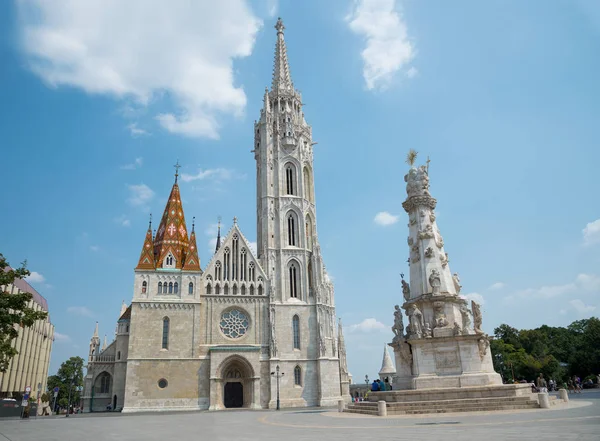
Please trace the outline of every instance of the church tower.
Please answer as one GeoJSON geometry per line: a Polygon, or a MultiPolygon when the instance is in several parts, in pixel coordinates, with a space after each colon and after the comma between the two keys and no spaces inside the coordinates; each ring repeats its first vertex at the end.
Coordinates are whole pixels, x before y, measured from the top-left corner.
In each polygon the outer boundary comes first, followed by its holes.
{"type": "Polygon", "coordinates": [[[288,63],[283,21],[279,19],[276,24],[277,36],[271,90],[265,90],[260,117],[254,128],[254,152],[257,168],[257,240],[258,256],[269,280],[270,310],[271,325],[275,331],[270,339],[272,370],[278,364],[287,375],[285,381],[295,381],[297,386],[303,386],[303,391],[295,398],[292,393],[282,405],[332,405],[341,397],[339,375],[340,366],[336,344],[333,286],[327,275],[321,256],[317,233],[315,194],[313,182],[313,149],[312,130],[305,120],[302,108],[302,95],[294,88],[288,63]]]}

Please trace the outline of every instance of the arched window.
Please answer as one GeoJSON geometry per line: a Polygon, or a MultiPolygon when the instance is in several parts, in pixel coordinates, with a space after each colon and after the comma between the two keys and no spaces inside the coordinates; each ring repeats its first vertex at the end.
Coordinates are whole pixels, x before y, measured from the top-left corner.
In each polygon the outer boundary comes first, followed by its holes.
{"type": "Polygon", "coordinates": [[[117,353],[117,360],[120,360],[121,356],[121,352],[119,350],[117,353]]]}
{"type": "Polygon", "coordinates": [[[245,248],[242,248],[240,252],[240,280],[244,281],[246,280],[247,268],[247,252],[245,248]]]}
{"type": "Polygon", "coordinates": [[[224,261],[223,272],[224,280],[230,280],[230,274],[231,270],[230,263],[231,262],[230,255],[230,250],[227,246],[224,251],[224,261]]]}
{"type": "Polygon", "coordinates": [[[104,394],[109,393],[110,389],[110,382],[111,378],[109,374],[106,372],[102,372],[97,378],[95,383],[96,393],[99,393],[104,394]]]}
{"type": "Polygon", "coordinates": [[[249,267],[249,280],[251,281],[255,281],[255,266],[254,262],[250,262],[248,269],[249,267]]]}
{"type": "Polygon", "coordinates": [[[188,294],[192,295],[193,294],[193,290],[194,286],[192,282],[190,282],[188,286],[188,294]]]}
{"type": "Polygon", "coordinates": [[[313,272],[312,261],[309,261],[307,270],[308,274],[308,283],[309,295],[312,295],[313,293],[313,272]]]}
{"type": "Polygon", "coordinates": [[[302,386],[302,374],[300,366],[296,366],[294,369],[294,384],[297,386],[302,386]]]}
{"type": "Polygon", "coordinates": [[[238,293],[238,289],[236,284],[234,284],[232,288],[232,293],[233,295],[237,295],[238,293]]]}
{"type": "Polygon", "coordinates": [[[173,283],[171,282],[169,282],[168,288],[168,292],[169,294],[173,293],[173,283]]]}
{"type": "Polygon", "coordinates": [[[162,349],[168,349],[169,333],[169,317],[164,317],[163,320],[162,342],[162,349]]]}
{"type": "Polygon", "coordinates": [[[223,294],[225,295],[229,295],[229,286],[226,282],[223,289],[223,294]]]}
{"type": "Polygon", "coordinates": [[[295,195],[295,169],[294,165],[290,164],[285,165],[286,187],[286,193],[289,195],[295,195]]]}
{"type": "Polygon", "coordinates": [[[314,203],[314,196],[311,171],[309,171],[308,167],[304,167],[303,173],[304,181],[304,195],[305,199],[309,200],[309,201],[314,203]]]}
{"type": "Polygon", "coordinates": [[[261,296],[263,295],[263,287],[264,286],[260,285],[258,287],[258,295],[261,296]]]}
{"type": "Polygon", "coordinates": [[[175,282],[174,285],[174,293],[177,294],[178,292],[178,282],[175,282]]]}
{"type": "Polygon", "coordinates": [[[129,331],[129,325],[126,325],[126,333],[130,332],[129,331]]]}
{"type": "Polygon", "coordinates": [[[165,259],[165,266],[169,267],[173,267],[174,265],[174,258],[171,253],[165,259]]]}
{"type": "Polygon", "coordinates": [[[299,318],[296,314],[295,316],[294,314],[292,322],[293,326],[293,345],[294,349],[300,349],[300,329],[299,318]]]}
{"type": "Polygon", "coordinates": [[[147,289],[147,282],[145,281],[143,281],[142,286],[142,293],[146,293],[147,289]]]}
{"type": "Polygon", "coordinates": [[[246,295],[246,287],[247,286],[243,285],[241,287],[241,295],[246,295]]]}
{"type": "Polygon", "coordinates": [[[215,264],[215,280],[221,280],[221,262],[219,261],[218,260],[215,264]]]}
{"type": "Polygon", "coordinates": [[[299,245],[298,241],[297,240],[297,224],[295,215],[293,213],[289,213],[287,218],[288,236],[288,245],[291,246],[295,246],[299,245]]]}
{"type": "Polygon", "coordinates": [[[162,282],[158,282],[158,294],[161,294],[162,292],[163,285],[162,282]]]}
{"type": "Polygon", "coordinates": [[[251,285],[249,289],[250,295],[253,296],[255,292],[254,285],[251,285]]]}
{"type": "Polygon", "coordinates": [[[289,266],[288,270],[289,276],[289,287],[290,297],[294,298],[298,298],[300,293],[299,284],[299,270],[296,264],[292,262],[289,266]]]}
{"type": "Polygon", "coordinates": [[[215,294],[218,295],[220,294],[220,285],[217,283],[215,286],[215,294]]]}
{"type": "Polygon", "coordinates": [[[212,293],[212,288],[210,282],[206,287],[206,294],[209,295],[212,293]]]}

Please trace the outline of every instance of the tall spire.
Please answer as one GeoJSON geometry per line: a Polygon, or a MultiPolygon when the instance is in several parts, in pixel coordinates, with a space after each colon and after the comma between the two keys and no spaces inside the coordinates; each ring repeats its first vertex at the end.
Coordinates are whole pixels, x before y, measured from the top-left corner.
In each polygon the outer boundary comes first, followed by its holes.
{"type": "Polygon", "coordinates": [[[219,215],[218,222],[218,232],[215,250],[215,254],[219,249],[221,244],[221,233],[220,235],[221,229],[221,218],[219,215]]]}
{"type": "Polygon", "coordinates": [[[123,299],[122,303],[121,308],[119,315],[119,317],[121,317],[127,309],[128,306],[127,305],[123,299]]]}
{"type": "Polygon", "coordinates": [[[275,26],[277,32],[277,41],[275,51],[274,67],[272,85],[272,91],[293,89],[287,57],[287,52],[284,37],[284,31],[285,27],[280,17],[275,26]]]}
{"type": "Polygon", "coordinates": [[[193,270],[200,271],[200,260],[198,256],[196,240],[195,229],[195,217],[193,217],[192,227],[192,231],[190,236],[189,247],[189,252],[187,256],[186,261],[183,268],[185,270],[193,270]]]}
{"type": "Polygon", "coordinates": [[[107,335],[105,333],[104,340],[102,348],[102,351],[106,350],[106,349],[108,345],[107,339],[107,335]]]}
{"type": "Polygon", "coordinates": [[[135,269],[155,269],[154,250],[152,230],[152,215],[150,214],[149,224],[145,239],[138,263],[135,269]]]}
{"type": "Polygon", "coordinates": [[[384,345],[384,351],[381,369],[380,368],[379,374],[380,378],[382,378],[386,376],[392,375],[396,373],[396,370],[394,366],[391,358],[387,349],[387,345],[384,345]]]}
{"type": "Polygon", "coordinates": [[[99,326],[98,321],[96,321],[95,326],[95,330],[93,336],[93,338],[99,338],[99,332],[98,334],[99,329],[99,326]]]}
{"type": "Polygon", "coordinates": [[[340,368],[343,373],[347,374],[348,372],[346,354],[346,348],[343,334],[343,330],[342,321],[340,317],[338,324],[338,355],[340,364],[340,368]]]}

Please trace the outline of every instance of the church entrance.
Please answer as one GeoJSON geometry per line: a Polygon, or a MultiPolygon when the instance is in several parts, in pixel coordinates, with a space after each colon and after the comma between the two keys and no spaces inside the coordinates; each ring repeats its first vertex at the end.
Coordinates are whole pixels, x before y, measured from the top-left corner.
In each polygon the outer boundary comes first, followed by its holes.
{"type": "Polygon", "coordinates": [[[243,407],[244,403],[243,394],[243,384],[240,382],[226,382],[224,389],[224,406],[227,408],[239,408],[243,407]]]}

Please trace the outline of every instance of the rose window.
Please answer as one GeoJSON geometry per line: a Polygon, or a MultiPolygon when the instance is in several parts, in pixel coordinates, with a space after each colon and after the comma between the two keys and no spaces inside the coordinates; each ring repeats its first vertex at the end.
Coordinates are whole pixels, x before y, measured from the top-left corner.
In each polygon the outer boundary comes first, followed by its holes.
{"type": "Polygon", "coordinates": [[[221,332],[227,337],[235,339],[239,338],[245,335],[249,327],[249,319],[244,313],[237,309],[233,309],[223,313],[221,316],[220,327],[221,332]]]}

